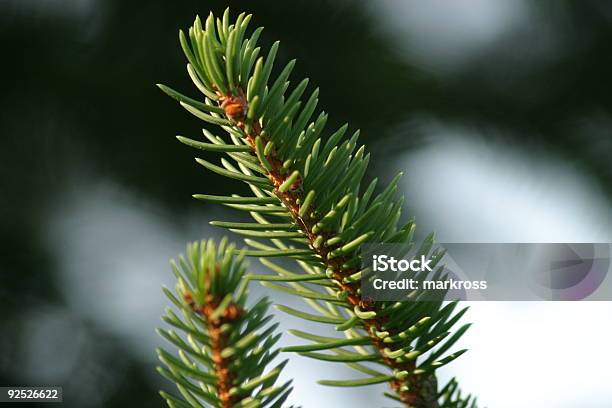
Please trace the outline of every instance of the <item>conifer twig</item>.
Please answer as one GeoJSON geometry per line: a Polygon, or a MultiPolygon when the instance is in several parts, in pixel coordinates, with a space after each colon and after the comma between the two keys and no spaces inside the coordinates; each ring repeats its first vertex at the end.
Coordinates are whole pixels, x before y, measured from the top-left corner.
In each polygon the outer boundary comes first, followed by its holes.
{"type": "MultiPolygon", "coordinates": [[[[463,350],[444,356],[470,325],[464,325],[452,335],[450,330],[466,310],[454,314],[457,303],[429,302],[374,302],[361,296],[358,277],[367,271],[361,265],[360,252],[362,245],[368,241],[398,244],[407,251],[412,245],[415,226],[412,220],[398,227],[402,203],[396,196],[398,177],[380,194],[374,196],[375,180],[362,191],[361,185],[369,160],[363,146],[356,151],[358,131],[350,139],[341,141],[348,127],[342,127],[323,142],[321,136],[328,118],[324,111],[309,123],[318,102],[318,88],[304,103],[300,99],[309,81],[304,79],[287,95],[288,79],[296,61],[291,61],[273,81],[271,75],[279,43],[273,44],[266,58],[259,57],[260,49],[256,44],[262,29],[258,27],[248,39],[245,32],[252,16],[243,13],[231,24],[227,10],[221,19],[215,19],[211,14],[203,24],[198,17],[186,36],[181,30],[179,38],[188,62],[188,72],[196,86],[204,95],[204,102],[189,98],[163,85],[159,87],[199,119],[222,127],[230,135],[231,143],[204,130],[209,144],[181,137],[180,141],[195,148],[223,153],[235,163],[223,158],[220,166],[201,159],[196,161],[211,171],[250,184],[254,197],[195,195],[199,199],[222,203],[227,206],[249,212],[257,223],[216,222],[215,224],[249,237],[244,240],[253,248],[244,253],[257,257],[279,275],[276,279],[287,285],[266,281],[264,285],[303,297],[319,313],[314,315],[295,310],[289,313],[314,321],[343,321],[335,329],[344,333],[346,339],[324,338],[306,333],[293,332],[315,344],[284,348],[314,358],[346,363],[369,377],[351,380],[323,380],[322,385],[356,386],[388,382],[394,393],[390,397],[412,408],[430,408],[475,404],[471,397],[461,398],[454,387],[446,386],[439,392],[435,370],[463,354],[463,350]],[[285,257],[295,260],[305,273],[291,272],[268,260],[271,257],[285,257]],[[381,373],[358,362],[374,362],[387,367],[387,373],[381,373]],[[328,350],[335,354],[315,353],[316,350],[328,350]],[[271,217],[283,219],[280,223],[269,221],[271,217]],[[354,347],[357,353],[347,350],[347,346],[354,347]]],[[[432,250],[433,235],[429,235],[417,252],[432,259],[432,265],[440,260],[442,253],[432,250]]]]}
{"type": "Polygon", "coordinates": [[[170,407],[200,407],[208,406],[220,408],[255,407],[265,406],[280,407],[290,393],[290,381],[278,386],[274,384],[287,361],[282,362],[274,368],[266,372],[264,367],[279,354],[279,350],[271,349],[281,336],[274,334],[277,323],[259,331],[271,319],[266,313],[269,302],[264,298],[251,307],[245,305],[247,290],[246,282],[243,278],[245,268],[242,261],[243,255],[235,255],[233,246],[224,239],[218,245],[212,241],[189,244],[186,256],[171,264],[177,280],[176,295],[167,289],[163,289],[167,296],[181,312],[182,318],[169,309],[163,318],[166,323],[188,336],[186,340],[173,330],[158,330],[159,334],[179,349],[179,359],[163,349],[158,350],[159,358],[166,367],[158,369],[161,374],[177,384],[181,397],[161,391],[161,395],[165,398],[170,407]]]}

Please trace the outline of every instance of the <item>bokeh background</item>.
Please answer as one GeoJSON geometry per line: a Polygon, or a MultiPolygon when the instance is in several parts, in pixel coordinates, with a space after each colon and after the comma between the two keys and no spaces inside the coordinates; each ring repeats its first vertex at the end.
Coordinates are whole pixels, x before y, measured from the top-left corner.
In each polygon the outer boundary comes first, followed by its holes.
{"type": "MultiPolygon", "coordinates": [[[[246,188],[205,171],[193,162],[193,152],[174,140],[175,133],[197,137],[202,125],[153,87],[159,81],[195,95],[188,81],[176,31],[189,25],[196,13],[223,12],[226,1],[2,0],[0,4],[0,104],[0,385],[62,385],[66,407],[162,406],[156,391],[169,386],[155,372],[156,325],[166,304],[160,286],[173,284],[167,262],[189,241],[222,233],[207,224],[212,219],[237,218],[238,214],[196,202],[189,196],[195,192],[232,193],[246,188]]],[[[407,214],[416,215],[422,235],[434,229],[443,242],[612,242],[612,3],[605,0],[562,1],[491,0],[269,1],[231,1],[233,11],[253,11],[255,24],[265,26],[263,43],[281,39],[280,61],[298,58],[295,77],[307,76],[321,88],[321,104],[331,115],[332,127],[347,122],[359,128],[374,157],[369,173],[385,180],[402,170],[407,214]]],[[[612,305],[608,303],[486,303],[474,304],[466,319],[475,323],[463,342],[471,351],[441,373],[444,379],[457,374],[464,390],[477,393],[483,405],[491,407],[609,407],[612,396],[609,380],[612,305]]],[[[292,400],[306,407],[384,406],[381,387],[345,391],[317,386],[315,379],[347,377],[352,372],[332,364],[296,358],[289,364],[286,376],[297,378],[292,400]]],[[[283,330],[304,324],[280,315],[283,330]]],[[[277,301],[296,302],[272,293],[277,301]]],[[[255,296],[266,292],[253,285],[255,296]]],[[[284,345],[295,341],[287,334],[284,345]]]]}

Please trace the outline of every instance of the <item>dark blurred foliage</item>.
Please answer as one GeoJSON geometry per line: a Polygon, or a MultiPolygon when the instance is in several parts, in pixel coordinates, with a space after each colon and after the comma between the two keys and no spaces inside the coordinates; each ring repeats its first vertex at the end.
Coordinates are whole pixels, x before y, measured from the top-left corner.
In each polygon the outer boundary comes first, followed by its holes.
{"type": "MultiPolygon", "coordinates": [[[[19,322],[28,310],[65,303],[54,279],[56,260],[41,238],[49,207],[59,194],[93,177],[109,179],[175,212],[204,208],[189,198],[195,192],[231,193],[242,189],[196,167],[192,152],[175,141],[174,134],[197,137],[202,125],[153,86],[160,81],[194,96],[195,92],[185,72],[185,62],[178,45],[177,31],[190,25],[195,14],[221,13],[227,4],[219,1],[95,1],[85,17],[77,20],[50,8],[63,6],[61,0],[42,7],[39,2],[14,0],[0,6],[0,31],[2,83],[0,121],[1,146],[0,210],[1,236],[0,255],[1,355],[19,341],[19,322]]],[[[503,39],[492,51],[453,76],[436,76],[408,64],[394,48],[396,44],[383,36],[363,8],[353,1],[231,1],[232,9],[253,12],[255,25],[265,25],[264,44],[281,38],[280,60],[299,59],[294,78],[306,76],[322,90],[321,105],[331,113],[331,127],[347,122],[362,129],[363,142],[388,154],[410,147],[419,140],[418,135],[397,135],[399,125],[412,115],[425,115],[446,120],[495,126],[513,136],[509,143],[534,143],[562,154],[569,161],[581,163],[612,196],[611,127],[583,125],[599,117],[609,126],[612,108],[609,76],[612,71],[612,7],[606,1],[584,1],[567,3],[562,56],[526,66],[506,52],[497,56],[494,49],[529,47],[530,32],[503,39]],[[499,70],[501,58],[508,58],[509,77],[499,70]]],[[[120,385],[109,388],[104,406],[145,406],[158,404],[153,369],[130,354],[119,340],[84,321],[82,327],[96,345],[104,342],[104,356],[121,355],[122,364],[112,371],[120,385]]],[[[0,384],[19,385],[18,360],[4,359],[0,371],[0,384]]],[[[556,2],[541,2],[542,14],[556,2]]]]}

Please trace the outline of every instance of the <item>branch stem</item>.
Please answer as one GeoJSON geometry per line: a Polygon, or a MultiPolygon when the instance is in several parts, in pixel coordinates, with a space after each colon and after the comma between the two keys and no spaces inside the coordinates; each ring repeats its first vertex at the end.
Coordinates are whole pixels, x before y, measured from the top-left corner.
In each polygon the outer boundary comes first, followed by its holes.
{"type": "Polygon", "coordinates": [[[202,317],[206,324],[208,335],[210,339],[211,356],[214,366],[214,370],[217,381],[216,385],[219,402],[221,408],[233,408],[239,401],[238,397],[230,393],[233,386],[234,375],[230,368],[231,362],[231,357],[223,357],[222,352],[226,348],[228,339],[230,332],[221,330],[221,326],[235,322],[243,312],[241,308],[234,303],[230,303],[220,317],[214,316],[214,314],[222,300],[210,294],[203,305],[196,305],[189,294],[185,294],[185,299],[190,305],[193,311],[202,317]]]}

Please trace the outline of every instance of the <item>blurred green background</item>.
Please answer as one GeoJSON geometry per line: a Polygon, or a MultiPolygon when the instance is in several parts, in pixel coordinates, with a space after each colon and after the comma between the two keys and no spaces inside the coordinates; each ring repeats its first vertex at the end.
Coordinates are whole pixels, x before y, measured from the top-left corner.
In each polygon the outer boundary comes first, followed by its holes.
{"type": "MultiPolygon", "coordinates": [[[[215,217],[237,217],[195,201],[189,196],[195,192],[236,193],[245,188],[195,166],[192,152],[174,140],[175,133],[196,138],[202,125],[153,86],[160,81],[193,96],[177,39],[177,29],[190,26],[195,14],[221,13],[228,3],[220,1],[6,0],[0,2],[1,84],[0,138],[0,385],[62,384],[67,407],[161,406],[156,390],[165,385],[154,372],[155,325],[164,305],[159,283],[172,284],[166,261],[188,241],[216,233],[206,223],[215,217]]],[[[293,78],[308,76],[321,90],[321,106],[330,113],[330,129],[345,122],[362,129],[362,140],[374,154],[370,170],[386,180],[404,167],[404,160],[439,145],[449,147],[448,137],[439,139],[439,129],[461,129],[450,145],[460,140],[518,153],[517,171],[524,171],[521,155],[538,164],[552,158],[557,165],[576,173],[594,189],[602,225],[610,226],[612,190],[612,3],[603,0],[515,2],[463,0],[451,5],[444,2],[388,1],[231,1],[232,11],[252,11],[254,24],[265,26],[263,44],[281,39],[280,61],[299,59],[293,78]]],[[[407,172],[405,184],[419,187],[407,199],[409,212],[423,213],[424,230],[437,229],[436,214],[461,228],[470,220],[444,218],[445,209],[459,205],[460,196],[432,204],[433,216],[415,196],[447,187],[436,176],[436,166],[454,159],[450,157],[430,163],[421,156],[419,171],[407,172]]],[[[581,211],[590,213],[588,196],[581,211]]]]}

